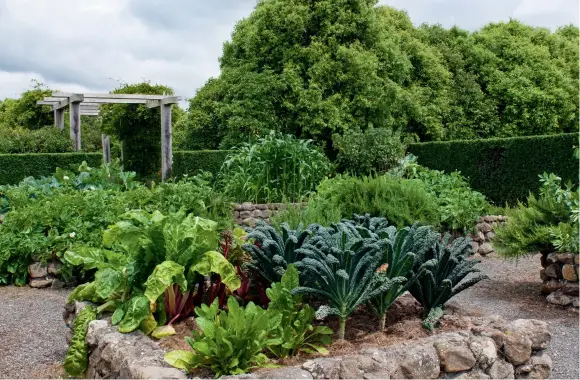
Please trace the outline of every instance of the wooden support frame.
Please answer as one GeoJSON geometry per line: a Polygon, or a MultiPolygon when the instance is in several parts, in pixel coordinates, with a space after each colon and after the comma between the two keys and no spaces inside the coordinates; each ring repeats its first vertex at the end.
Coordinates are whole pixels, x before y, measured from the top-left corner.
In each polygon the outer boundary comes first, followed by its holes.
{"type": "MultiPolygon", "coordinates": [[[[172,167],[172,105],[178,103],[180,98],[176,96],[128,94],[103,94],[87,93],[83,94],[55,92],[50,97],[46,97],[41,101],[36,103],[40,105],[50,105],[55,117],[55,125],[64,130],[64,109],[69,106],[70,126],[70,136],[76,151],[81,150],[81,115],[98,116],[100,111],[98,107],[102,104],[143,104],[150,108],[160,107],[161,119],[161,168],[161,176],[163,182],[171,175],[172,167]]],[[[110,137],[103,133],[102,137],[103,155],[103,160],[106,164],[111,161],[110,146],[110,137]]],[[[123,156],[123,148],[120,152],[123,156]]]]}

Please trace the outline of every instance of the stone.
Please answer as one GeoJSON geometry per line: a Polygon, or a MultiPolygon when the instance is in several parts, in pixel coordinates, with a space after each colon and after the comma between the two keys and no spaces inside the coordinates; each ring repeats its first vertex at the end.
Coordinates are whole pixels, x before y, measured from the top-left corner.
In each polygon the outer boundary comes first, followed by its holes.
{"type": "Polygon", "coordinates": [[[552,361],[550,357],[542,351],[533,354],[528,362],[515,368],[515,374],[516,378],[531,379],[546,379],[550,377],[552,366],[552,361]]]}
{"type": "Polygon", "coordinates": [[[254,209],[254,205],[252,203],[248,202],[245,202],[241,204],[239,208],[240,211],[252,211],[254,209]]]}
{"type": "Polygon", "coordinates": [[[262,211],[262,216],[265,218],[270,218],[273,214],[272,210],[267,209],[262,211]]]}
{"type": "Polygon", "coordinates": [[[483,222],[490,223],[496,222],[498,220],[498,216],[491,215],[487,215],[482,217],[483,222]]]}
{"type": "Polygon", "coordinates": [[[557,263],[558,261],[558,254],[557,252],[554,252],[547,254],[545,258],[545,262],[549,265],[550,264],[557,263]]]}
{"type": "Polygon", "coordinates": [[[478,366],[485,369],[489,367],[494,363],[498,356],[497,351],[494,340],[489,337],[479,336],[470,337],[469,346],[476,360],[478,366]]]}
{"type": "Polygon", "coordinates": [[[234,211],[234,217],[235,219],[239,219],[240,217],[240,211],[236,211],[238,210],[234,211]]]}
{"type": "Polygon", "coordinates": [[[255,219],[250,217],[242,220],[242,224],[247,226],[254,227],[255,227],[257,223],[255,219]]]}
{"type": "Polygon", "coordinates": [[[479,231],[477,231],[474,236],[473,240],[480,243],[485,241],[485,236],[483,232],[479,231]]]}
{"type": "Polygon", "coordinates": [[[51,289],[63,289],[65,284],[60,280],[56,278],[54,278],[52,283],[51,285],[51,289]]]}
{"type": "Polygon", "coordinates": [[[312,375],[308,372],[298,367],[282,367],[274,370],[263,373],[258,374],[257,377],[259,379],[313,379],[312,375]]]}
{"type": "Polygon", "coordinates": [[[558,263],[552,263],[545,268],[545,274],[549,277],[558,279],[561,278],[561,274],[562,274],[560,266],[558,263]]]}
{"type": "Polygon", "coordinates": [[[241,211],[240,214],[240,218],[242,219],[246,219],[252,217],[252,212],[247,210],[243,211],[241,211]]]}
{"type": "Polygon", "coordinates": [[[54,279],[50,277],[46,277],[44,278],[35,278],[30,280],[29,282],[29,286],[33,288],[44,288],[50,286],[53,282],[54,279]]]}
{"type": "Polygon", "coordinates": [[[47,270],[49,274],[58,275],[62,266],[62,265],[60,262],[56,261],[52,262],[49,262],[47,268],[47,270]]]}
{"type": "Polygon", "coordinates": [[[573,302],[572,300],[572,305],[574,308],[578,308],[579,306],[579,297],[574,297],[573,302]]]}
{"type": "Polygon", "coordinates": [[[482,223],[478,223],[476,227],[477,227],[477,230],[482,232],[484,234],[491,231],[492,229],[491,225],[488,223],[484,222],[482,223]]]}
{"type": "Polygon", "coordinates": [[[546,269],[541,269],[540,272],[540,279],[543,281],[548,281],[549,279],[550,278],[546,275],[545,270],[546,269]]]}
{"type": "Polygon", "coordinates": [[[524,363],[530,359],[532,351],[532,342],[530,338],[523,333],[519,331],[507,331],[504,342],[504,352],[505,356],[510,363],[514,365],[519,365],[524,363]]]}
{"type": "Polygon", "coordinates": [[[444,374],[441,378],[446,379],[488,379],[491,377],[490,376],[486,374],[480,369],[472,369],[474,370],[455,373],[448,373],[444,374]]]}
{"type": "Polygon", "coordinates": [[[564,295],[561,290],[557,290],[546,297],[547,301],[553,304],[564,306],[570,305],[573,301],[573,298],[570,296],[564,295]]]}
{"type": "Polygon", "coordinates": [[[268,207],[268,205],[266,204],[255,204],[255,209],[260,210],[266,210],[268,207]]]}
{"type": "Polygon", "coordinates": [[[573,264],[574,258],[574,254],[567,252],[569,253],[560,253],[556,255],[556,259],[558,263],[559,262],[563,264],[573,264]]]}
{"type": "Polygon", "coordinates": [[[132,372],[133,378],[138,379],[187,379],[187,376],[181,371],[176,368],[169,368],[153,366],[149,366],[143,367],[137,366],[132,372]]]}
{"type": "Polygon", "coordinates": [[[28,270],[29,276],[32,278],[40,278],[44,277],[48,275],[48,269],[47,265],[44,265],[39,262],[36,262],[30,265],[29,264],[28,270]]]}
{"type": "Polygon", "coordinates": [[[473,253],[477,253],[479,249],[479,243],[475,241],[472,241],[471,244],[473,253]]]}
{"type": "Polygon", "coordinates": [[[368,356],[360,355],[355,355],[349,356],[343,358],[340,364],[340,379],[360,379],[365,372],[372,372],[379,371],[381,368],[378,362],[377,362],[368,356]]]}
{"type": "Polygon", "coordinates": [[[544,294],[549,294],[554,292],[562,288],[564,284],[558,280],[552,279],[548,281],[547,281],[542,284],[541,292],[544,294]]]}
{"type": "Polygon", "coordinates": [[[257,218],[261,218],[262,216],[262,210],[256,209],[251,212],[252,217],[257,218]]]}
{"type": "Polygon", "coordinates": [[[382,371],[382,372],[367,373],[363,374],[363,379],[390,379],[390,373],[382,371]]]}
{"type": "Polygon", "coordinates": [[[579,283],[577,282],[568,282],[564,284],[563,285],[561,289],[562,291],[565,295],[575,296],[579,296],[579,283]]]}
{"type": "Polygon", "coordinates": [[[242,374],[238,375],[230,375],[222,376],[218,379],[229,380],[233,380],[252,379],[257,379],[257,377],[253,374],[242,374]]]}
{"type": "Polygon", "coordinates": [[[339,378],[340,370],[341,358],[317,358],[306,362],[302,365],[302,369],[309,372],[312,375],[313,379],[334,379],[339,378]]]}
{"type": "Polygon", "coordinates": [[[490,368],[486,373],[493,379],[514,379],[514,367],[509,363],[500,358],[494,362],[490,368]]]}
{"type": "Polygon", "coordinates": [[[454,338],[450,339],[446,339],[434,342],[434,346],[437,352],[441,365],[445,372],[457,372],[470,370],[476,364],[476,359],[469,346],[468,342],[460,338],[454,338]]]}
{"type": "Polygon", "coordinates": [[[490,231],[485,234],[485,240],[487,241],[491,241],[496,235],[493,231],[490,231]]]}
{"type": "Polygon", "coordinates": [[[580,265],[580,254],[576,254],[575,256],[574,254],[574,264],[576,265],[580,265]]]}
{"type": "Polygon", "coordinates": [[[481,244],[479,248],[478,253],[483,256],[485,256],[494,251],[494,250],[490,243],[484,242],[486,243],[481,244]]]}
{"type": "Polygon", "coordinates": [[[547,348],[551,340],[551,334],[548,329],[548,324],[544,321],[533,319],[519,319],[512,322],[512,325],[527,336],[531,340],[532,344],[532,350],[542,350],[547,348]]]}
{"type": "Polygon", "coordinates": [[[573,264],[564,264],[562,268],[562,276],[565,280],[573,282],[578,282],[578,276],[573,264]]]}
{"type": "Polygon", "coordinates": [[[397,363],[399,368],[390,376],[393,378],[430,379],[438,378],[440,371],[440,362],[436,351],[433,345],[421,345],[408,347],[403,351],[399,357],[394,357],[391,359],[397,363]]]}

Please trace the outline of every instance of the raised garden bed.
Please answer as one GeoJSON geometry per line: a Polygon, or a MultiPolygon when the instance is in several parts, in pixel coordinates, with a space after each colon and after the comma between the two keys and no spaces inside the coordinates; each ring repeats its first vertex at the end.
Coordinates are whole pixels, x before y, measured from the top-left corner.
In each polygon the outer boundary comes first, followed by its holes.
{"type": "MultiPolygon", "coordinates": [[[[383,333],[377,332],[364,307],[349,319],[350,327],[345,341],[334,341],[327,356],[302,356],[275,362],[282,367],[274,369],[261,369],[246,375],[223,377],[228,378],[366,378],[548,378],[551,370],[551,360],[545,351],[551,338],[547,323],[536,320],[525,320],[507,321],[499,316],[484,316],[450,305],[441,321],[441,326],[432,334],[421,327],[420,308],[411,296],[403,296],[393,305],[388,318],[387,330],[383,333]]],[[[196,328],[193,318],[186,320],[175,326],[178,334],[157,341],[138,331],[128,334],[119,333],[106,319],[91,322],[86,339],[89,347],[89,364],[87,376],[93,378],[161,378],[168,379],[187,378],[186,374],[166,364],[162,358],[169,349],[188,349],[182,338],[196,328]]],[[[78,303],[68,306],[63,316],[69,325],[84,304],[78,303]]],[[[213,375],[206,371],[198,371],[189,376],[207,378],[213,375]]]]}

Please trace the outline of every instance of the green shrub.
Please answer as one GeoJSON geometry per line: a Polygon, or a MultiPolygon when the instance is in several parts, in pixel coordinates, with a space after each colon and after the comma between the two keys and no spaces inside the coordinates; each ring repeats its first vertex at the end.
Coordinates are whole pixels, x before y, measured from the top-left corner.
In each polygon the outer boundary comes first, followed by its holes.
{"type": "Polygon", "coordinates": [[[265,137],[258,139],[254,145],[245,144],[238,148],[233,153],[229,154],[221,170],[221,181],[224,187],[224,192],[238,201],[266,202],[297,201],[315,189],[319,182],[330,173],[330,164],[326,156],[312,145],[310,141],[299,140],[289,135],[280,135],[273,132],[265,137]]]}
{"type": "Polygon", "coordinates": [[[515,207],[507,212],[508,219],[507,223],[498,227],[493,242],[496,252],[505,257],[514,258],[538,252],[547,253],[557,250],[578,253],[578,217],[579,213],[578,192],[571,186],[563,188],[561,184],[561,178],[554,175],[544,174],[540,176],[542,184],[538,197],[530,193],[526,204],[520,203],[515,207]]]}
{"type": "Polygon", "coordinates": [[[483,140],[462,140],[442,142],[433,142],[409,145],[408,151],[418,156],[419,163],[431,169],[442,170],[449,173],[457,170],[467,177],[472,188],[479,191],[496,204],[502,205],[506,203],[516,204],[518,199],[523,201],[528,196],[530,191],[536,193],[540,187],[537,181],[537,174],[543,172],[551,172],[561,177],[564,183],[571,181],[575,184],[579,182],[578,171],[578,161],[572,158],[569,153],[578,143],[579,135],[575,133],[558,135],[505,138],[498,138],[483,140]]]}
{"type": "Polygon", "coordinates": [[[345,130],[343,135],[337,134],[333,134],[332,139],[334,148],[338,151],[337,160],[341,169],[349,173],[359,175],[368,175],[374,173],[383,173],[396,166],[398,162],[405,155],[406,145],[403,141],[401,133],[387,128],[375,128],[371,127],[363,131],[359,129],[349,129],[345,130]]]}
{"type": "MultiPolygon", "coordinates": [[[[439,221],[436,199],[428,192],[422,182],[418,180],[402,179],[396,179],[386,176],[356,178],[347,176],[339,176],[324,181],[319,185],[317,194],[308,204],[307,209],[313,208],[317,210],[317,215],[327,216],[337,212],[331,210],[340,210],[341,218],[350,218],[354,214],[367,214],[384,217],[392,224],[398,227],[412,225],[417,221],[427,224],[439,226],[439,221]]],[[[309,211],[305,211],[307,216],[309,211]]],[[[326,222],[321,220],[316,222],[326,222]]]]}
{"type": "Polygon", "coordinates": [[[72,152],[72,145],[67,131],[52,127],[45,127],[34,130],[30,130],[22,128],[0,128],[0,154],[31,153],[59,153],[72,152]]]}
{"type": "Polygon", "coordinates": [[[282,343],[279,338],[273,340],[269,337],[280,324],[282,315],[270,313],[251,302],[244,308],[240,307],[234,297],[229,297],[227,305],[229,311],[219,310],[217,298],[210,307],[203,305],[195,309],[197,316],[196,321],[201,331],[193,330],[193,339],[189,337],[184,338],[194,351],[177,350],[168,352],[165,356],[165,361],[174,367],[188,371],[199,367],[211,369],[219,377],[223,375],[236,375],[245,373],[251,369],[260,367],[265,365],[268,359],[262,352],[270,345],[282,343]]]}

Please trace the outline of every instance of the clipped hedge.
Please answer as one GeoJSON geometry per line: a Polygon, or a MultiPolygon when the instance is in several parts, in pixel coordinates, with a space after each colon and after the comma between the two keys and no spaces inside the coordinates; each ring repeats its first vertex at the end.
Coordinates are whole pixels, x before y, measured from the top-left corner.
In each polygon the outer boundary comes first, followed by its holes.
{"type": "Polygon", "coordinates": [[[205,150],[199,151],[175,151],[173,154],[173,175],[178,178],[185,174],[190,175],[195,174],[196,170],[202,170],[210,172],[216,176],[219,172],[221,167],[229,151],[225,150],[217,150],[215,151],[205,150]]]}
{"type": "Polygon", "coordinates": [[[471,186],[484,194],[494,203],[502,205],[506,202],[513,204],[518,200],[525,200],[530,191],[536,192],[540,185],[538,175],[544,172],[553,172],[562,178],[564,182],[571,181],[578,184],[579,176],[578,160],[573,157],[573,147],[578,145],[579,134],[575,133],[557,135],[504,138],[497,138],[482,140],[462,140],[411,144],[407,151],[417,156],[420,164],[429,168],[448,172],[458,170],[469,179],[471,186]]]}
{"type": "Polygon", "coordinates": [[[53,174],[57,167],[68,169],[72,167],[77,168],[84,160],[91,166],[99,166],[102,161],[102,153],[30,153],[28,154],[0,154],[0,185],[11,184],[16,184],[25,178],[30,176],[35,177],[48,176],[53,174]]]}
{"type": "MultiPolygon", "coordinates": [[[[65,169],[73,167],[76,169],[84,160],[91,166],[99,166],[102,162],[102,153],[32,153],[30,154],[0,154],[0,185],[9,184],[16,184],[26,177],[32,176],[37,178],[52,175],[57,167],[65,169]]],[[[173,172],[176,177],[180,177],[185,174],[194,174],[197,169],[208,171],[217,175],[229,151],[175,151],[173,157],[173,172]]]]}

